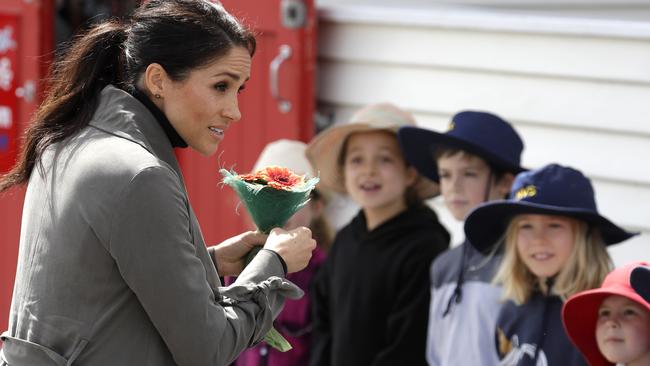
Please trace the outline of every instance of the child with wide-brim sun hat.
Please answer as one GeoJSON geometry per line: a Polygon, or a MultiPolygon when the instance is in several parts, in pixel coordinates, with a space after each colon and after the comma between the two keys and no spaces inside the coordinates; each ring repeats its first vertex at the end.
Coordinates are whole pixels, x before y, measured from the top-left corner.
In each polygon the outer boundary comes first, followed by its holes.
{"type": "MultiPolygon", "coordinates": [[[[409,126],[400,128],[398,136],[407,159],[421,174],[439,183],[444,204],[454,218],[462,222],[470,211],[482,203],[507,197],[516,174],[525,170],[520,163],[524,145],[520,136],[510,123],[496,114],[484,111],[465,110],[455,114],[444,132],[409,126]]],[[[430,286],[431,296],[426,353],[427,360],[430,366],[464,365],[491,366],[497,362],[491,339],[500,307],[501,288],[491,283],[502,258],[498,252],[485,255],[475,249],[466,240],[436,258],[431,267],[430,276],[430,286]],[[462,342],[471,345],[459,353],[458,344],[462,342]]]]}
{"type": "MultiPolygon", "coordinates": [[[[274,327],[285,337],[293,348],[287,352],[282,352],[269,346],[264,341],[242,353],[236,361],[234,366],[302,366],[308,364],[312,329],[312,306],[309,294],[310,288],[315,275],[325,261],[326,253],[333,238],[329,223],[325,216],[324,211],[328,196],[317,186],[310,194],[310,201],[299,210],[288,220],[282,229],[291,230],[297,227],[308,227],[312,232],[312,236],[318,243],[306,268],[298,272],[287,275],[287,279],[296,285],[306,293],[301,299],[286,300],[283,309],[275,320],[274,327]]],[[[315,176],[315,172],[305,155],[307,145],[301,141],[285,139],[280,139],[267,144],[258,157],[252,170],[254,172],[269,166],[277,166],[284,167],[299,175],[315,176]]]]}
{"type": "Polygon", "coordinates": [[[650,303],[644,300],[631,285],[630,279],[637,268],[646,269],[649,263],[645,262],[634,262],[617,269],[607,275],[600,288],[579,293],[571,297],[565,304],[563,310],[563,320],[568,335],[585,357],[591,366],[612,366],[616,364],[623,364],[627,366],[650,365],[650,303]]]}
{"type": "Polygon", "coordinates": [[[396,136],[397,129],[402,126],[416,124],[412,115],[393,105],[383,103],[369,106],[355,113],[347,123],[329,128],[321,133],[308,145],[307,156],[320,174],[321,186],[346,195],[361,207],[356,217],[338,232],[325,263],[316,278],[312,293],[315,312],[312,355],[310,365],[351,365],[391,364],[426,365],[424,354],[429,297],[428,291],[422,291],[428,285],[428,267],[437,254],[448,248],[450,234],[439,224],[436,214],[422,202],[438,193],[437,185],[421,176],[405,161],[396,136]]]}
{"type": "Polygon", "coordinates": [[[494,280],[503,287],[505,303],[500,311],[495,331],[496,348],[501,365],[537,364],[558,365],[584,365],[584,359],[568,338],[562,324],[561,308],[565,300],[576,293],[598,287],[611,268],[611,261],[605,246],[619,243],[637,234],[622,229],[598,212],[591,181],[578,170],[556,164],[550,164],[544,167],[517,175],[509,199],[483,204],[470,213],[465,222],[465,232],[471,244],[481,251],[488,252],[496,249],[495,243],[504,242],[504,258],[494,280]]]}

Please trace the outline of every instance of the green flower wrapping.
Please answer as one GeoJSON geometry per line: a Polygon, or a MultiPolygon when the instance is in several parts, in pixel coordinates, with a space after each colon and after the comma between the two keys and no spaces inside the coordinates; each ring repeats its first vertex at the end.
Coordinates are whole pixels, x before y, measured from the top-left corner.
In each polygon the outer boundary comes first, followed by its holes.
{"type": "MultiPolygon", "coordinates": [[[[243,203],[259,231],[268,234],[274,228],[284,226],[289,219],[309,201],[311,192],[319,181],[317,177],[308,178],[304,176],[295,174],[286,168],[272,166],[260,170],[252,174],[243,174],[239,175],[234,172],[221,169],[220,172],[223,176],[223,182],[235,190],[238,196],[243,203]]],[[[265,336],[264,340],[275,349],[285,352],[292,348],[288,341],[273,327],[265,336]]],[[[245,264],[249,264],[262,247],[256,247],[247,256],[245,264]]]]}

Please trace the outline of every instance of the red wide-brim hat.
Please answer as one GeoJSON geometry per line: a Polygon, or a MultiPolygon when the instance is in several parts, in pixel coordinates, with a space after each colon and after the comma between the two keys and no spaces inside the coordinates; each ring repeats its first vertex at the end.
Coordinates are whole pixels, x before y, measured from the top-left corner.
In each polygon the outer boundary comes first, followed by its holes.
{"type": "Polygon", "coordinates": [[[570,339],[585,357],[591,366],[611,366],[616,365],[607,360],[599,350],[595,336],[599,309],[603,301],[609,296],[616,295],[625,297],[641,305],[650,313],[650,305],[630,286],[630,275],[633,269],[639,266],[648,266],[648,262],[635,262],[616,269],[608,274],[600,288],[586,291],[576,294],[567,300],[563,307],[562,314],[565,329],[570,339]]]}

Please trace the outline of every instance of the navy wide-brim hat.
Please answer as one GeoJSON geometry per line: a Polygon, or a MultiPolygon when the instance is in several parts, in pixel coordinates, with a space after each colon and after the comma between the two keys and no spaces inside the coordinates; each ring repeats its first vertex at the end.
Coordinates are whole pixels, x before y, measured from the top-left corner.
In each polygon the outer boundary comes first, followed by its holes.
{"type": "Polygon", "coordinates": [[[466,236],[469,242],[480,251],[487,253],[491,251],[496,243],[502,239],[510,221],[514,216],[522,214],[541,214],[566,216],[581,220],[598,229],[606,245],[617,244],[639,233],[627,232],[600,214],[597,209],[593,189],[590,181],[580,172],[569,167],[565,167],[555,164],[551,164],[539,169],[521,173],[516,177],[508,199],[484,203],[473,210],[466,218],[464,228],[466,236]]]}
{"type": "Polygon", "coordinates": [[[644,266],[638,266],[632,270],[630,277],[630,282],[633,289],[648,303],[650,303],[650,267],[644,266]]]}
{"type": "Polygon", "coordinates": [[[462,111],[453,116],[447,132],[439,133],[426,129],[408,126],[400,128],[398,132],[398,138],[407,161],[417,169],[419,173],[434,181],[439,183],[437,164],[434,155],[439,147],[459,149],[481,157],[494,167],[515,174],[527,169],[520,167],[521,154],[523,150],[523,142],[517,133],[510,124],[494,114],[477,111],[462,111]]]}

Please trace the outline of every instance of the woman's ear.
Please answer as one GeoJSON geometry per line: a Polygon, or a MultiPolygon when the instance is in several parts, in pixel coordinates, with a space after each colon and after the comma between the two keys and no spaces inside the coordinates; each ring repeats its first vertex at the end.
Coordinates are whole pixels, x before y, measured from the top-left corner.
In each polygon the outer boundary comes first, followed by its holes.
{"type": "Polygon", "coordinates": [[[159,63],[153,63],[148,65],[144,73],[144,87],[146,92],[155,100],[164,98],[165,87],[168,77],[165,70],[159,63]]]}

